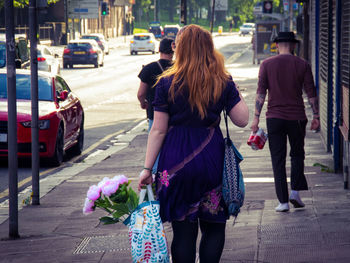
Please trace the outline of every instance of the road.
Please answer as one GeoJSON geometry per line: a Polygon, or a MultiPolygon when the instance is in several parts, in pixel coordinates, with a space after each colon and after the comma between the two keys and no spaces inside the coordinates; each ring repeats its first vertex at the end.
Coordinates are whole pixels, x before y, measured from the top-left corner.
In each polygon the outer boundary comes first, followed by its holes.
{"type": "MultiPolygon", "coordinates": [[[[67,156],[64,163],[59,168],[52,168],[45,166],[45,163],[41,163],[40,174],[41,178],[48,176],[67,166],[74,165],[75,162],[81,161],[94,151],[105,149],[112,144],[118,134],[122,133],[131,129],[138,123],[146,118],[145,111],[140,108],[136,95],[139,85],[139,80],[137,76],[143,65],[147,64],[158,59],[160,54],[153,55],[146,53],[135,56],[130,55],[128,46],[126,45],[117,49],[113,49],[105,58],[104,66],[96,69],[92,66],[81,66],[77,65],[72,69],[61,69],[61,74],[64,78],[71,89],[81,99],[85,114],[85,133],[84,152],[80,157],[76,158],[67,156]]],[[[233,34],[234,35],[217,36],[213,37],[216,48],[225,56],[227,62],[228,61],[249,48],[250,37],[243,37],[233,34]]],[[[19,190],[24,188],[31,184],[31,165],[30,160],[20,160],[18,172],[19,190]]],[[[0,162],[0,202],[7,198],[8,177],[7,160],[0,162]]]]}

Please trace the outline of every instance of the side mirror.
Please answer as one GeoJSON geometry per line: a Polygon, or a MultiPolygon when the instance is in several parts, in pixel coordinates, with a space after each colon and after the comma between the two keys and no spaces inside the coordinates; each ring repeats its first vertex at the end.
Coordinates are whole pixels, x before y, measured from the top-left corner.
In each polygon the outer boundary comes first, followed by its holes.
{"type": "Polygon", "coordinates": [[[60,101],[63,101],[67,99],[68,95],[68,91],[65,90],[61,92],[59,96],[60,101]]]}

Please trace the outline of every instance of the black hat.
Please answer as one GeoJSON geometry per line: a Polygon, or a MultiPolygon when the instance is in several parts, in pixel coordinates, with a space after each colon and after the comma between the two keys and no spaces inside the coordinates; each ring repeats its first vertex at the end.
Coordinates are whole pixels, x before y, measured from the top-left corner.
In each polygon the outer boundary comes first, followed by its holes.
{"type": "Polygon", "coordinates": [[[172,46],[171,45],[174,40],[170,38],[163,38],[160,43],[159,48],[159,52],[166,54],[172,54],[173,52],[172,46]]]}
{"type": "Polygon", "coordinates": [[[295,36],[294,32],[279,32],[277,37],[274,40],[274,42],[290,42],[297,43],[300,41],[296,39],[295,36]]]}

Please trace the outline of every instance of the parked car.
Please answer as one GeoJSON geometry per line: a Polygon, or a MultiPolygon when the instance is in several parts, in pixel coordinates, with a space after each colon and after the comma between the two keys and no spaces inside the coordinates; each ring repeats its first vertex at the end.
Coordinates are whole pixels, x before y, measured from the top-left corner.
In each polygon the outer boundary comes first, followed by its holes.
{"type": "Polygon", "coordinates": [[[164,32],[163,36],[166,37],[172,38],[175,39],[177,34],[180,29],[180,26],[178,25],[165,25],[164,28],[164,32]]]}
{"type": "Polygon", "coordinates": [[[38,45],[37,48],[38,69],[38,70],[50,72],[54,74],[59,74],[60,72],[60,62],[59,62],[57,54],[53,54],[51,50],[47,46],[43,45],[38,45]]]}
{"type": "Polygon", "coordinates": [[[107,56],[109,53],[109,46],[103,35],[104,34],[92,33],[94,34],[90,34],[81,36],[81,39],[91,39],[95,40],[98,44],[99,46],[102,50],[107,56]]]}
{"type": "Polygon", "coordinates": [[[255,24],[253,23],[244,23],[240,28],[239,33],[240,37],[242,35],[253,34],[253,33],[255,30],[255,24]]]}
{"type": "Polygon", "coordinates": [[[95,40],[89,39],[81,39],[77,40],[73,40],[69,42],[63,53],[63,67],[66,68],[70,67],[71,69],[76,64],[92,64],[96,67],[103,66],[104,62],[104,56],[103,52],[99,47],[95,40]]]}
{"type": "Polygon", "coordinates": [[[138,54],[138,52],[151,52],[154,54],[159,51],[159,41],[154,37],[153,33],[138,33],[133,36],[133,38],[130,42],[130,53],[131,55],[136,54],[138,54]]]}
{"type": "MultiPolygon", "coordinates": [[[[28,46],[26,36],[23,34],[16,34],[14,38],[15,42],[15,58],[16,68],[25,68],[29,67],[30,62],[30,58],[28,46]]],[[[6,35],[4,34],[0,34],[0,68],[2,67],[6,67],[6,35]]]]}
{"type": "MultiPolygon", "coordinates": [[[[84,112],[80,101],[74,93],[70,89],[67,84],[61,76],[45,72],[38,72],[38,79],[39,119],[39,150],[40,158],[48,158],[52,165],[58,166],[62,163],[65,151],[69,150],[73,153],[78,155],[82,152],[84,140],[84,112]]],[[[31,157],[31,105],[30,70],[18,69],[16,73],[17,118],[17,131],[18,153],[19,157],[31,157]]],[[[8,155],[7,126],[8,121],[7,96],[6,69],[0,69],[0,156],[6,157],[8,155]]]]}

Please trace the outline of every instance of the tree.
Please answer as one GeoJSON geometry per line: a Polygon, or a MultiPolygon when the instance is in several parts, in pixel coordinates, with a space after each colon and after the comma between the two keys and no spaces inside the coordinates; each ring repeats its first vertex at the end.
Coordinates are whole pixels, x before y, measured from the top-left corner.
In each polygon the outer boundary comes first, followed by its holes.
{"type": "MultiPolygon", "coordinates": [[[[15,0],[13,1],[14,3],[14,7],[21,8],[25,7],[29,5],[29,0],[15,0]]],[[[59,1],[60,0],[47,0],[48,4],[53,4],[59,1]]],[[[4,5],[5,0],[0,0],[0,10],[4,5]]]]}

